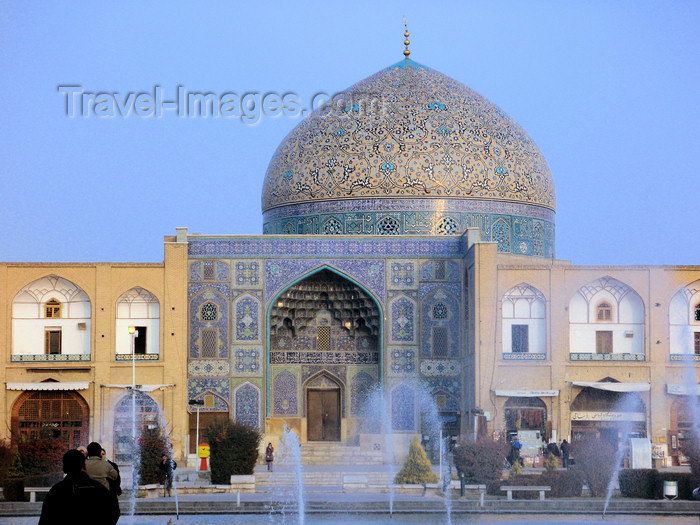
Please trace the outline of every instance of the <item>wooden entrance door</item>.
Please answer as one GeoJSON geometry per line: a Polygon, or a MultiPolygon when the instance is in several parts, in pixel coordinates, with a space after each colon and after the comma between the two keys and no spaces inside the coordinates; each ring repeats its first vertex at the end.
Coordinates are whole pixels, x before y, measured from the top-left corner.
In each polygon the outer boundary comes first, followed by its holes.
{"type": "Polygon", "coordinates": [[[309,441],[340,441],[340,389],[335,389],[319,390],[309,389],[307,392],[307,436],[309,441]]]}

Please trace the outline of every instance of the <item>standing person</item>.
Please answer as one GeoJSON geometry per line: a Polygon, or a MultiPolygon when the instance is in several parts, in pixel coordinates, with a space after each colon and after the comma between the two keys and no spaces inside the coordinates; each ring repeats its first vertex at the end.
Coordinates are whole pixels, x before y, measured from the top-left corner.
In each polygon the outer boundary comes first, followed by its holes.
{"type": "Polygon", "coordinates": [[[121,484],[121,480],[119,468],[117,464],[107,459],[106,451],[102,448],[101,455],[101,460],[105,461],[115,469],[117,473],[117,478],[114,480],[108,479],[109,489],[114,495],[119,496],[122,494],[121,484]]]}
{"type": "Polygon", "coordinates": [[[271,472],[273,471],[274,453],[274,449],[271,442],[269,442],[266,448],[265,454],[265,458],[267,465],[267,470],[271,472]]]}
{"type": "Polygon", "coordinates": [[[513,441],[511,447],[511,451],[509,455],[509,461],[512,465],[517,462],[522,464],[520,456],[520,451],[522,447],[518,437],[516,436],[513,441]]]}
{"type": "Polygon", "coordinates": [[[88,476],[102,484],[108,491],[110,487],[109,480],[116,481],[119,475],[112,465],[102,459],[102,452],[103,450],[100,444],[96,442],[91,442],[87,448],[88,456],[85,463],[88,476]]]}
{"type": "Polygon", "coordinates": [[[166,495],[166,491],[169,497],[172,487],[173,481],[174,471],[177,467],[177,463],[173,460],[169,458],[166,454],[162,454],[162,459],[159,465],[159,469],[164,473],[164,498],[166,495]]]}
{"type": "Polygon", "coordinates": [[[66,475],[64,479],[53,486],[48,493],[43,503],[39,525],[62,525],[68,523],[72,525],[116,525],[119,515],[113,513],[112,498],[107,489],[99,482],[90,478],[85,471],[86,461],[85,455],[79,450],[73,449],[66,452],[63,457],[63,470],[66,475]]]}
{"type": "Polygon", "coordinates": [[[559,448],[554,440],[553,439],[548,443],[547,448],[547,452],[558,458],[559,456],[560,458],[560,452],[559,448]]]}
{"type": "Polygon", "coordinates": [[[563,468],[566,469],[568,468],[569,458],[569,445],[566,439],[563,439],[560,448],[561,451],[563,468]]]}

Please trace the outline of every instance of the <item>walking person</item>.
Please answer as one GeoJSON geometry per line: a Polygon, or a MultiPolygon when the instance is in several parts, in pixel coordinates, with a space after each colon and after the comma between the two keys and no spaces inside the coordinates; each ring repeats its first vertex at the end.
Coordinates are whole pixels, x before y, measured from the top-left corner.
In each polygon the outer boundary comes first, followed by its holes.
{"type": "Polygon", "coordinates": [[[269,442],[266,448],[265,454],[265,458],[267,465],[267,470],[271,472],[273,471],[274,453],[274,449],[271,442],[269,442]]]}
{"type": "Polygon", "coordinates": [[[562,459],[563,468],[566,469],[568,468],[569,460],[569,445],[566,439],[563,439],[560,448],[562,459]]]}
{"type": "Polygon", "coordinates": [[[57,483],[51,488],[43,502],[39,525],[62,525],[68,523],[72,525],[115,525],[119,519],[119,515],[115,513],[112,502],[113,498],[105,487],[99,482],[89,477],[86,472],[86,457],[80,450],[73,449],[66,452],[63,457],[63,471],[66,475],[63,480],[57,483]]]}
{"type": "Polygon", "coordinates": [[[164,476],[164,497],[171,495],[171,492],[173,483],[174,471],[177,467],[177,463],[173,460],[169,458],[166,454],[162,454],[162,459],[159,465],[159,469],[163,472],[164,476]]]}

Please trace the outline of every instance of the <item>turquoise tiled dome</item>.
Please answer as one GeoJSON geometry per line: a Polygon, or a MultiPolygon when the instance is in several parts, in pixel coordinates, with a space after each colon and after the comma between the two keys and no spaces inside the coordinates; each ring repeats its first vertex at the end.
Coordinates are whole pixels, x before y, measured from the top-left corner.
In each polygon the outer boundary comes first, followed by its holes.
{"type": "Polygon", "coordinates": [[[273,155],[266,174],[262,193],[265,233],[386,233],[382,219],[389,216],[389,233],[412,234],[459,233],[479,219],[473,214],[500,214],[544,220],[543,228],[553,230],[555,203],[554,184],[545,159],[533,141],[519,125],[498,107],[466,86],[408,58],[354,85],[314,112],[290,132],[273,155]],[[366,218],[359,217],[358,212],[368,212],[366,218]]]}

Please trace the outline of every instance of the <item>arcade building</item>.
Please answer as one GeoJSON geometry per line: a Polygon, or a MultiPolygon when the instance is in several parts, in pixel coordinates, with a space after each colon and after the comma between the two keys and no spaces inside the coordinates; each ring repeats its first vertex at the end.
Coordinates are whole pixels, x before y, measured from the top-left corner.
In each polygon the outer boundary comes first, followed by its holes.
{"type": "Polygon", "coordinates": [[[231,418],[263,430],[265,442],[278,439],[285,424],[297,432],[305,448],[330,442],[349,447],[380,446],[362,427],[367,392],[380,385],[386,394],[397,456],[405,453],[414,434],[423,432],[417,384],[432,394],[447,434],[457,437],[519,434],[528,439],[576,439],[591,433],[618,446],[623,422],[633,435],[651,439],[655,457],[669,465],[684,460],[678,449],[691,424],[700,356],[700,266],[578,266],[555,257],[555,188],[547,163],[532,138],[502,109],[459,82],[407,57],[354,85],[296,126],[281,142],[264,175],[262,195],[263,231],[262,235],[202,235],[180,228],[165,238],[163,263],[0,263],[0,353],[3,387],[0,391],[0,438],[32,437],[47,429],[74,447],[98,439],[117,461],[126,457],[131,392],[135,384],[140,428],[167,427],[178,459],[195,453],[197,409],[201,428],[217,418],[231,418]]]}

